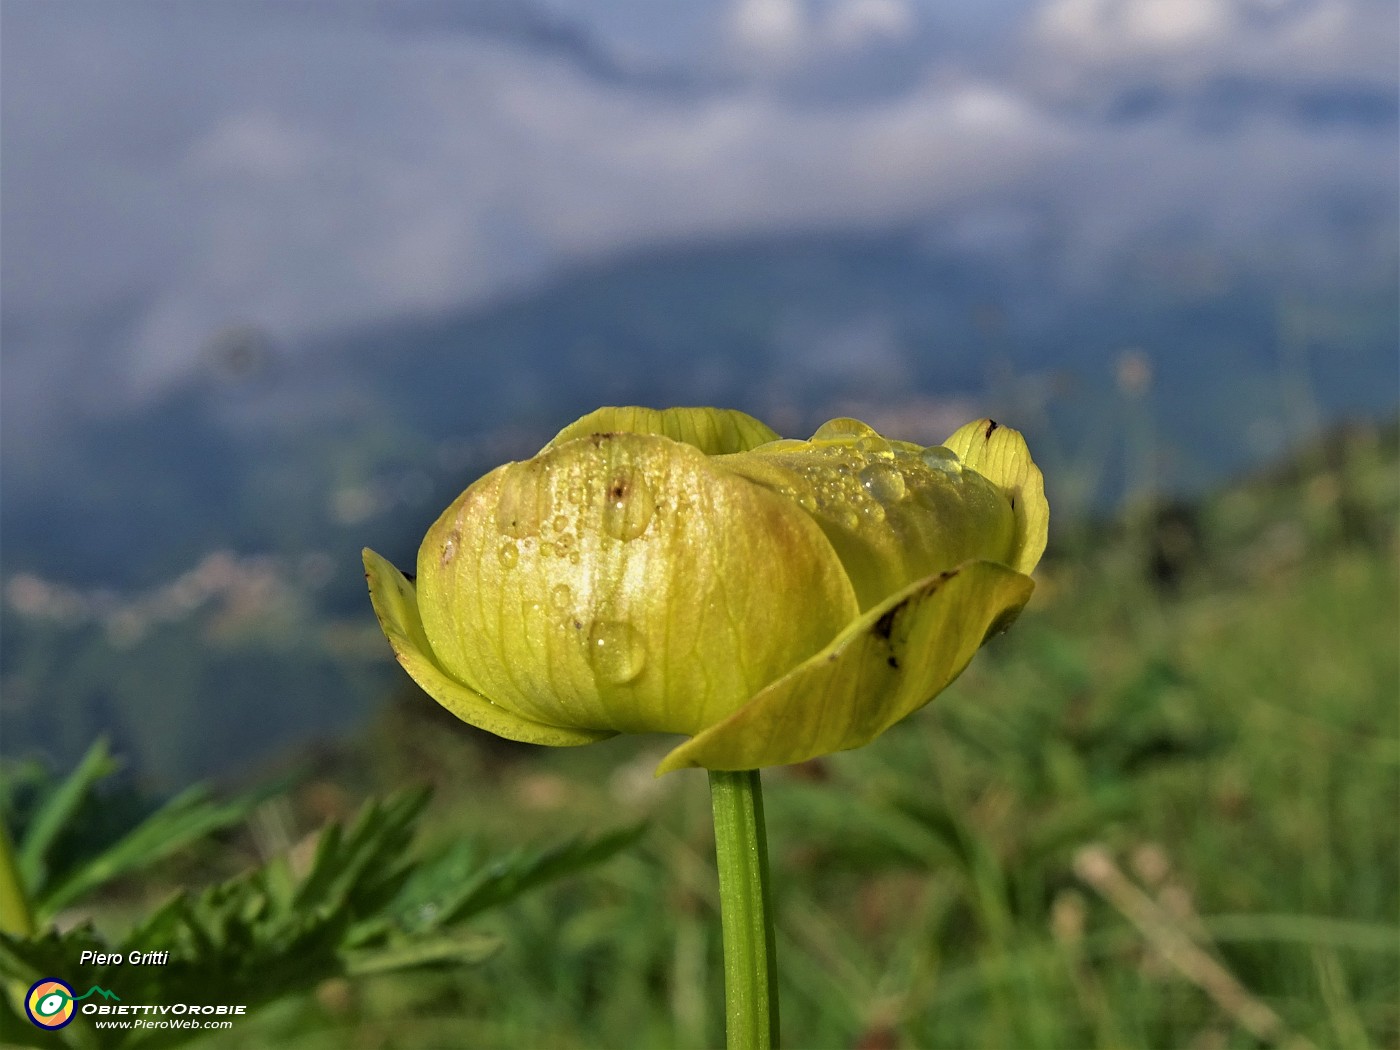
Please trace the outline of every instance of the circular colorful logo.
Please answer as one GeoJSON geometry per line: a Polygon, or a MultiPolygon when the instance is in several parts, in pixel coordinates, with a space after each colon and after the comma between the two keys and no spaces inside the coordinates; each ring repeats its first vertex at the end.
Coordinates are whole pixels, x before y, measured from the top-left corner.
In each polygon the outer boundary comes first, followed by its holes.
{"type": "Polygon", "coordinates": [[[65,982],[55,978],[45,978],[32,985],[25,998],[25,1010],[31,1022],[44,1029],[57,1029],[67,1026],[75,1015],[74,990],[65,982]]]}

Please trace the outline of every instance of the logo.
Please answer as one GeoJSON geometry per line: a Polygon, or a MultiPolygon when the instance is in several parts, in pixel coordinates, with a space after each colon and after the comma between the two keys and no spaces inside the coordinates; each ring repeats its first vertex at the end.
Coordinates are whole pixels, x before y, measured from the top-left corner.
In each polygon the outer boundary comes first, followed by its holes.
{"type": "Polygon", "coordinates": [[[105,999],[121,1001],[114,993],[95,985],[82,995],[77,997],[69,984],[56,978],[45,978],[32,985],[25,998],[26,1013],[30,1021],[38,1027],[50,1030],[61,1029],[71,1022],[76,1012],[75,1003],[97,993],[105,999]]]}

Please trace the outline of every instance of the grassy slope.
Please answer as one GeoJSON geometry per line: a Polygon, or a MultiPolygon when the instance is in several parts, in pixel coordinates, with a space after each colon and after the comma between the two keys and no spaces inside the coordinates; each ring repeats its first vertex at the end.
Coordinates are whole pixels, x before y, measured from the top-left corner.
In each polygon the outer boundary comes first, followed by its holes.
{"type": "MultiPolygon", "coordinates": [[[[1319,452],[1305,469],[1224,493],[1194,515],[1195,553],[1170,591],[1149,585],[1137,567],[1149,535],[1129,529],[1062,554],[1045,569],[1034,606],[943,697],[866,749],[765,776],[778,902],[785,1040],[788,1047],[1254,1047],[1247,1023],[1323,1047],[1395,1046],[1400,1039],[1400,877],[1400,739],[1395,457],[1389,445],[1363,442],[1337,461],[1319,452]],[[1174,965],[1151,945],[1200,944],[1228,976],[1188,955],[1174,965]],[[1146,934],[1109,897],[1149,901],[1146,934]],[[1096,890],[1083,847],[1105,848],[1096,890]]],[[[654,826],[640,848],[588,876],[539,893],[491,922],[510,939],[503,954],[473,972],[324,989],[313,1004],[284,1004],[217,1045],[328,1047],[694,1047],[719,1045],[718,933],[704,776],[688,773],[651,781],[658,742],[631,738],[564,752],[495,747],[432,718],[417,697],[366,744],[359,775],[384,783],[427,774],[442,783],[437,831],[444,841],[470,833],[508,844],[650,815],[654,826]]]]}

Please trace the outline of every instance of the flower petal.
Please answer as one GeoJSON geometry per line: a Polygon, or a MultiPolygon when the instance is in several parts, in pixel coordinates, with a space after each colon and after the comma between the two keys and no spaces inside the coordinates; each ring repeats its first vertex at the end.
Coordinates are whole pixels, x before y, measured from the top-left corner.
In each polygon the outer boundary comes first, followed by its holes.
{"type": "Polygon", "coordinates": [[[1027,602],[1034,587],[1032,579],[993,561],[974,561],[921,580],[872,609],[840,634],[829,646],[759,693],[736,713],[671,751],[658,767],[657,774],[688,767],[740,770],[792,763],[836,751],[862,746],[934,697],[961,673],[989,633],[1008,624],[1027,602]]]}
{"type": "Polygon", "coordinates": [[[779,441],[745,453],[722,457],[717,462],[798,504],[821,526],[851,577],[862,610],[870,608],[918,580],[968,561],[984,559],[1009,563],[1016,522],[1005,492],[974,470],[966,470],[942,448],[928,450],[906,443],[888,441],[859,421],[838,418],[824,425],[810,442],[779,441]]]}
{"type": "Polygon", "coordinates": [[[418,594],[425,635],[443,669],[489,698],[533,721],[590,728],[693,733],[726,717],[769,683],[822,648],[859,614],[851,583],[821,529],[797,505],[724,469],[698,448],[660,436],[610,432],[561,442],[526,462],[505,465],[474,484],[431,526],[418,557],[418,594]]]}
{"type": "Polygon", "coordinates": [[[959,428],[944,444],[961,458],[963,462],[1006,492],[1015,516],[1014,554],[1008,563],[1021,572],[1029,574],[1039,562],[1047,543],[1049,513],[1042,473],[1032,460],[1026,443],[1020,432],[989,419],[982,419],[959,428]]]}
{"type": "Polygon", "coordinates": [[[679,407],[660,410],[634,406],[600,408],[564,428],[544,447],[551,448],[577,438],[606,433],[627,433],[659,435],[696,447],[709,456],[740,452],[777,439],[779,435],[762,422],[740,411],[705,407],[679,407]]]}
{"type": "Polygon", "coordinates": [[[543,745],[564,746],[590,743],[615,735],[610,732],[559,727],[535,722],[505,710],[446,673],[433,657],[419,615],[414,584],[382,556],[366,547],[363,557],[372,603],[382,628],[401,664],[418,685],[435,700],[465,722],[507,739],[543,745]]]}

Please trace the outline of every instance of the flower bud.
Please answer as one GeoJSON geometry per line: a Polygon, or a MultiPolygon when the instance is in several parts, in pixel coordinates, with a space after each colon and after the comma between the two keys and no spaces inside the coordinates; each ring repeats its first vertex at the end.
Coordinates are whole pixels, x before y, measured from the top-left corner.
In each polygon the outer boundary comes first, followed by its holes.
{"type": "Polygon", "coordinates": [[[372,602],[398,659],[423,689],[465,721],[511,739],[554,745],[582,744],[620,732],[680,733],[692,738],[668,754],[658,772],[690,766],[736,770],[793,762],[863,744],[929,700],[960,673],[987,635],[1014,619],[1034,588],[1029,576],[1044,548],[1049,517],[1041,478],[1019,433],[982,419],[930,449],[888,439],[855,420],[833,420],[807,441],[785,441],[752,417],[723,409],[602,409],[565,428],[533,459],[496,468],[461,494],[427,532],[413,583],[372,551],[364,551],[372,602]]]}

